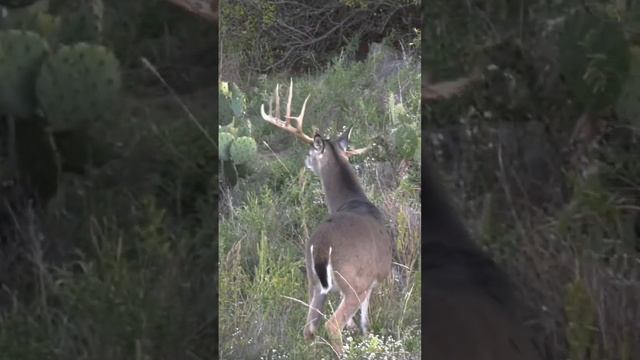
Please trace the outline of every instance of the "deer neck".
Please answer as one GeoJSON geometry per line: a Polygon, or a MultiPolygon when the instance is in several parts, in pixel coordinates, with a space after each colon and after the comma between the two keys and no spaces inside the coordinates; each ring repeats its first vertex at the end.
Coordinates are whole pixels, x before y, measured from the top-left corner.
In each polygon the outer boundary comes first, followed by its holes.
{"type": "Polygon", "coordinates": [[[353,169],[346,159],[336,157],[335,163],[330,166],[322,173],[321,180],[322,186],[324,191],[327,204],[330,213],[335,213],[341,206],[350,201],[359,200],[368,201],[368,200],[358,180],[353,169]]]}
{"type": "Polygon", "coordinates": [[[459,216],[450,199],[445,193],[445,189],[435,171],[435,167],[431,164],[431,160],[427,159],[427,155],[423,146],[423,154],[422,171],[421,202],[422,202],[422,223],[428,234],[423,238],[424,244],[444,244],[451,247],[473,250],[478,248],[476,244],[472,241],[465,224],[459,216]]]}

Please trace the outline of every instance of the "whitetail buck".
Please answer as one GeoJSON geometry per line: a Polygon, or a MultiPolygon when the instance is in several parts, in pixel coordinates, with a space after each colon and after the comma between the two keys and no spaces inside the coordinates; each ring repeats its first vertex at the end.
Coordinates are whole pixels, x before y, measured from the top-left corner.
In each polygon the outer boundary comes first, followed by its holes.
{"type": "Polygon", "coordinates": [[[292,83],[291,81],[285,120],[280,119],[278,87],[275,92],[275,116],[271,116],[271,103],[269,107],[269,114],[265,113],[263,104],[260,111],[264,120],[291,133],[311,146],[304,164],[320,178],[329,211],[329,215],[316,229],[307,243],[305,255],[309,295],[309,309],[306,324],[303,331],[305,339],[310,340],[314,337],[329,292],[335,290],[341,292],[341,302],[333,315],[325,324],[332,347],[338,354],[342,353],[341,332],[345,326],[355,327],[353,317],[360,308],[360,327],[363,334],[367,334],[369,300],[373,289],[379,283],[390,273],[392,257],[392,240],[386,229],[382,214],[367,198],[348,160],[350,156],[364,153],[365,149],[347,150],[351,130],[348,130],[335,141],[324,139],[317,133],[313,138],[303,133],[302,124],[308,96],[305,100],[299,117],[291,117],[292,83]],[[290,124],[291,118],[297,121],[296,128],[290,124]]]}

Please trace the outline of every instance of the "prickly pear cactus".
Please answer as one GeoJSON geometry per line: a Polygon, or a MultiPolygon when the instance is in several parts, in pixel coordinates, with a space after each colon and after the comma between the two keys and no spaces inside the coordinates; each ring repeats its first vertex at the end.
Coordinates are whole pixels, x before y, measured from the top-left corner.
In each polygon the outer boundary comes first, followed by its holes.
{"type": "Polygon", "coordinates": [[[394,137],[394,141],[396,149],[401,158],[408,160],[412,159],[416,156],[416,152],[419,152],[419,143],[418,130],[407,124],[402,124],[395,130],[394,137]]]}
{"type": "Polygon", "coordinates": [[[0,28],[5,29],[14,29],[19,30],[32,31],[40,35],[48,41],[50,45],[53,45],[57,40],[61,26],[61,20],[59,17],[40,11],[26,11],[15,14],[11,13],[5,18],[0,21],[0,28]]]}
{"type": "Polygon", "coordinates": [[[568,19],[559,41],[560,52],[559,56],[561,71],[565,78],[569,89],[572,93],[576,101],[588,111],[596,112],[604,109],[614,104],[619,95],[624,81],[629,69],[629,51],[627,42],[621,25],[616,21],[592,14],[578,13],[568,19]]]}
{"type": "Polygon", "coordinates": [[[67,129],[88,124],[92,121],[96,121],[106,118],[111,112],[118,98],[121,82],[119,63],[115,56],[105,47],[83,43],[70,46],[63,46],[43,64],[36,86],[37,95],[44,112],[47,118],[55,130],[67,129]]]}
{"type": "Polygon", "coordinates": [[[233,112],[232,112],[230,99],[221,92],[219,92],[218,97],[218,118],[219,124],[223,125],[227,125],[231,123],[233,119],[233,112]]]}
{"type": "Polygon", "coordinates": [[[61,41],[66,44],[83,41],[88,42],[101,43],[103,35],[103,23],[104,5],[102,0],[80,0],[78,4],[77,8],[66,15],[64,20],[64,26],[61,33],[61,41]]]}
{"type": "Polygon", "coordinates": [[[21,117],[25,117],[33,113],[37,107],[36,95],[34,89],[38,72],[42,63],[49,52],[47,43],[35,33],[16,30],[0,31],[0,114],[7,114],[21,117]]]}
{"type": "Polygon", "coordinates": [[[237,164],[243,164],[247,163],[251,160],[253,160],[257,152],[257,146],[255,141],[252,137],[243,136],[238,138],[231,144],[230,149],[230,155],[232,160],[237,164]]]}
{"type": "Polygon", "coordinates": [[[219,150],[219,158],[224,161],[227,161],[231,159],[230,150],[231,145],[235,139],[235,136],[227,132],[222,132],[222,130],[219,134],[218,142],[219,150]]]}
{"type": "Polygon", "coordinates": [[[243,91],[234,83],[229,84],[228,82],[221,82],[219,85],[220,88],[219,93],[219,123],[222,125],[226,125],[230,123],[235,119],[243,119],[246,108],[246,97],[243,91]]]}

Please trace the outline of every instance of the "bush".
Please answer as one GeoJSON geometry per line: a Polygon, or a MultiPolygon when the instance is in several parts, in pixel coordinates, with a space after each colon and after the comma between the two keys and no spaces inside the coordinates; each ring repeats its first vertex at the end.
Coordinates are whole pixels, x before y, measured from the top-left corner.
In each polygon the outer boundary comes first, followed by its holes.
{"type": "Polygon", "coordinates": [[[419,9],[421,4],[420,0],[406,0],[397,2],[379,1],[358,1],[336,0],[323,2],[307,1],[284,3],[262,0],[222,1],[221,12],[221,35],[223,50],[221,62],[223,66],[223,75],[227,66],[260,72],[273,71],[281,71],[285,69],[319,69],[326,65],[329,60],[337,55],[350,39],[356,37],[380,39],[395,32],[402,41],[408,42],[412,29],[420,27],[419,9]]]}

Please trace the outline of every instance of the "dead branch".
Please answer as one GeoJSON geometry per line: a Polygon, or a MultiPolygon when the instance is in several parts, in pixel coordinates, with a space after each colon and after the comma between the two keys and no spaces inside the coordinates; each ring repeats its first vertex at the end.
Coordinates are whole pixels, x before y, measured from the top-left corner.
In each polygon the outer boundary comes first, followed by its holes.
{"type": "Polygon", "coordinates": [[[179,6],[188,11],[196,15],[209,21],[216,22],[218,21],[218,0],[167,0],[169,2],[179,6]]]}

